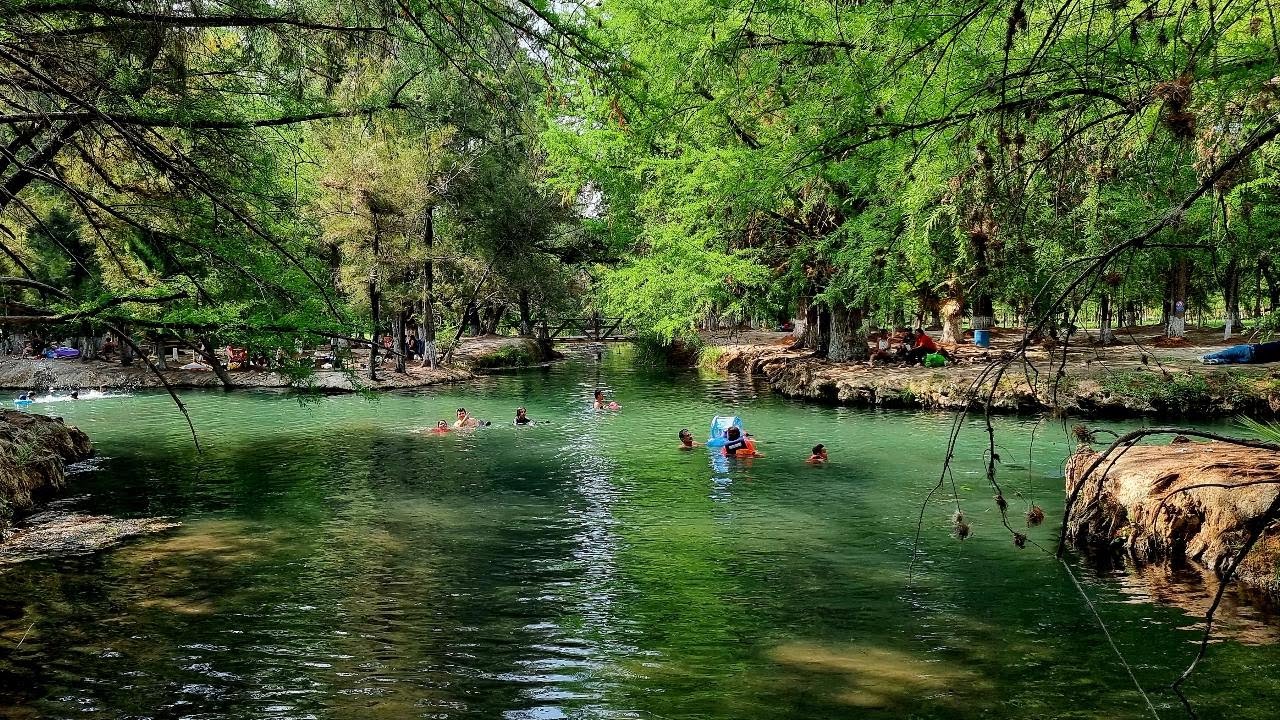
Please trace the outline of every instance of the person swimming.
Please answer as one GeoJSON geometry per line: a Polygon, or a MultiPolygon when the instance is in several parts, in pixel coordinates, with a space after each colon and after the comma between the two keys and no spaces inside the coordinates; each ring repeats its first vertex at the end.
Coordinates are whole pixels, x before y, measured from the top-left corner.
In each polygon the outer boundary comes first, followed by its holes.
{"type": "Polygon", "coordinates": [[[435,427],[434,427],[427,431],[432,434],[446,434],[452,431],[451,430],[446,420],[439,420],[435,427]]]}
{"type": "Polygon", "coordinates": [[[756,450],[752,436],[744,433],[737,425],[728,427],[725,436],[726,441],[723,447],[722,451],[725,456],[743,458],[764,456],[756,450]]]}
{"type": "Polygon", "coordinates": [[[70,393],[70,399],[74,400],[78,400],[79,398],[79,393],[78,389],[74,390],[70,393]]]}
{"type": "Polygon", "coordinates": [[[679,448],[681,450],[690,450],[698,446],[691,433],[688,429],[681,429],[678,434],[679,439],[681,444],[679,448]]]}
{"type": "Polygon", "coordinates": [[[611,401],[606,404],[603,391],[599,389],[594,391],[593,400],[593,408],[596,410],[620,410],[621,406],[615,401],[611,401]]]}
{"type": "Polygon", "coordinates": [[[29,402],[31,399],[31,393],[23,392],[18,396],[17,401],[20,402],[29,402]]]}
{"type": "Polygon", "coordinates": [[[823,444],[817,444],[812,449],[812,455],[805,461],[810,464],[825,464],[829,460],[827,450],[823,444]]]}
{"type": "Polygon", "coordinates": [[[453,423],[453,427],[457,429],[474,429],[481,425],[480,421],[472,417],[465,408],[459,407],[456,412],[457,420],[453,423]]]}
{"type": "Polygon", "coordinates": [[[516,414],[513,423],[514,425],[519,426],[530,425],[535,423],[527,415],[527,410],[523,407],[516,408],[516,414]]]}

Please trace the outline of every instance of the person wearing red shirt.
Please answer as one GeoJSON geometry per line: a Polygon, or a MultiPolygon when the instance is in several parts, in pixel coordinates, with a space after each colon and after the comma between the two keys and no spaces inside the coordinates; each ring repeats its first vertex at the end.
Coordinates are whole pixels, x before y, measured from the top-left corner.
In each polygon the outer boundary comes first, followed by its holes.
{"type": "Polygon", "coordinates": [[[907,356],[907,365],[922,364],[925,356],[931,353],[939,354],[949,363],[955,363],[955,357],[940,346],[922,329],[915,333],[913,346],[907,356]]]}

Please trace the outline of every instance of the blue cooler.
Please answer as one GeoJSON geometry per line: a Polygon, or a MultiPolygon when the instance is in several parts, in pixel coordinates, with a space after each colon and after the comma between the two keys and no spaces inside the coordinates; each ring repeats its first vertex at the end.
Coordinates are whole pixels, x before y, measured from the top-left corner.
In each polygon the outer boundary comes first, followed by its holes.
{"type": "Polygon", "coordinates": [[[986,329],[978,329],[973,331],[974,335],[973,342],[976,347],[989,348],[990,344],[990,331],[986,329]]]}

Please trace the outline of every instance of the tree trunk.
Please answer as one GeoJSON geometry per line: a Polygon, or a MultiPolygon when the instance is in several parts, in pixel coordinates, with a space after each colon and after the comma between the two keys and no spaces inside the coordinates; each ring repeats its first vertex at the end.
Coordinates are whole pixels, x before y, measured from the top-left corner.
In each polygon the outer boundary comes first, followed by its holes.
{"type": "Polygon", "coordinates": [[[505,312],[505,305],[499,303],[486,308],[485,313],[480,330],[482,335],[496,335],[501,319],[505,312]]]}
{"type": "Polygon", "coordinates": [[[434,245],[434,207],[427,207],[424,225],[424,239],[427,252],[424,264],[423,281],[423,304],[422,319],[419,325],[419,332],[424,345],[423,357],[420,366],[435,369],[439,366],[436,348],[436,329],[434,313],[434,265],[433,261],[434,245]]]}
{"type": "Polygon", "coordinates": [[[1185,336],[1186,326],[1185,316],[1187,295],[1189,280],[1189,263],[1186,257],[1182,256],[1177,259],[1172,266],[1169,280],[1170,290],[1168,308],[1167,336],[1171,338],[1180,338],[1185,336]]]}
{"type": "Polygon", "coordinates": [[[519,333],[522,337],[527,337],[533,335],[533,324],[531,311],[530,292],[525,288],[521,288],[518,293],[519,333]]]}
{"type": "Polygon", "coordinates": [[[973,311],[973,315],[971,319],[971,325],[973,329],[990,329],[995,326],[995,321],[993,301],[990,295],[985,292],[976,296],[973,311]]]}
{"type": "Polygon", "coordinates": [[[235,382],[218,357],[211,339],[207,337],[201,337],[193,349],[211,366],[215,374],[226,389],[235,388],[235,382]]]}
{"type": "MultiPolygon", "coordinates": [[[[120,365],[124,367],[132,366],[134,358],[132,345],[127,343],[123,337],[117,338],[120,358],[120,365]]],[[[119,326],[122,333],[128,333],[128,327],[123,323],[119,326]]]]}
{"type": "Polygon", "coordinates": [[[1232,257],[1226,266],[1222,286],[1224,305],[1224,340],[1230,339],[1236,329],[1240,324],[1239,293],[1240,285],[1240,264],[1238,258],[1232,257]]]}
{"type": "Polygon", "coordinates": [[[1110,295],[1102,292],[1099,303],[1099,313],[1100,317],[1099,328],[1099,337],[1098,341],[1100,345],[1106,346],[1114,343],[1114,334],[1112,328],[1112,308],[1110,295]]]}
{"type": "Polygon", "coordinates": [[[807,314],[804,347],[813,351],[820,356],[824,356],[828,353],[830,345],[832,320],[830,310],[824,306],[815,303],[809,306],[807,314]]]}
{"type": "Polygon", "coordinates": [[[161,335],[157,334],[152,345],[157,358],[156,366],[163,370],[168,368],[166,345],[161,335]]]}
{"type": "Polygon", "coordinates": [[[1272,263],[1268,257],[1264,256],[1259,262],[1260,270],[1267,284],[1268,306],[1268,312],[1274,312],[1280,309],[1280,274],[1272,263]]]}
{"type": "Polygon", "coordinates": [[[407,373],[406,362],[406,358],[407,350],[405,342],[405,332],[407,324],[408,311],[402,310],[393,317],[392,321],[393,345],[396,354],[395,372],[402,374],[407,373]]]}
{"type": "Polygon", "coordinates": [[[380,295],[378,287],[378,262],[380,251],[380,227],[375,214],[372,241],[373,260],[374,265],[370,268],[367,289],[371,312],[371,339],[369,356],[368,375],[371,380],[377,381],[378,349],[380,342],[379,330],[380,318],[380,295]]]}
{"type": "Polygon", "coordinates": [[[827,357],[836,362],[868,360],[869,353],[863,321],[864,315],[863,310],[847,307],[842,304],[836,304],[831,311],[831,325],[827,357]]]}
{"type": "Polygon", "coordinates": [[[954,344],[959,343],[963,338],[963,302],[958,298],[948,298],[941,303],[940,309],[942,330],[940,342],[954,344]]]}
{"type": "Polygon", "coordinates": [[[473,337],[481,335],[481,324],[479,308],[473,305],[468,304],[465,310],[463,318],[463,325],[466,329],[467,334],[473,337]]]}

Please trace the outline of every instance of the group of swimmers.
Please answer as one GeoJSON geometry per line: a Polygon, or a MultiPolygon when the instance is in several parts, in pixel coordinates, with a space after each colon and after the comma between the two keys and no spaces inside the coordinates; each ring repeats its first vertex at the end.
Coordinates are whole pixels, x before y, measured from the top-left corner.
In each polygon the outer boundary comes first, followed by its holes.
{"type": "MultiPolygon", "coordinates": [[[[434,427],[426,431],[432,434],[444,434],[457,430],[472,430],[482,427],[492,427],[492,422],[473,417],[466,408],[459,407],[456,412],[456,420],[450,425],[446,420],[439,420],[434,427]]],[[[592,407],[596,410],[620,410],[621,406],[615,401],[606,401],[602,390],[597,389],[593,395],[592,407]]],[[[530,418],[525,407],[517,407],[512,425],[519,427],[532,425],[536,422],[530,418]]]]}
{"type": "MultiPolygon", "coordinates": [[[[31,403],[36,401],[37,397],[37,392],[36,390],[21,392],[14,402],[21,403],[31,403]]],[[[73,389],[67,397],[69,400],[80,400],[80,394],[78,389],[73,389]]]]}
{"type": "MultiPolygon", "coordinates": [[[[742,458],[751,458],[764,457],[764,454],[757,450],[754,436],[741,430],[738,426],[734,425],[725,430],[725,441],[721,448],[722,454],[727,457],[742,458]]],[[[819,443],[812,448],[811,454],[805,462],[815,465],[826,464],[829,460],[828,451],[823,444],[819,443]]],[[[686,451],[691,450],[699,446],[692,434],[687,428],[682,428],[678,434],[680,445],[678,449],[686,451]]]]}

